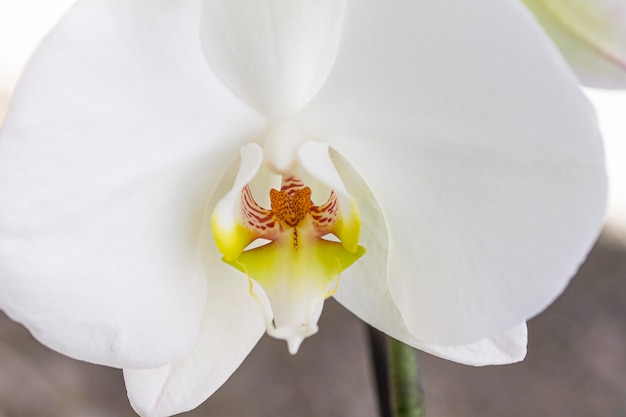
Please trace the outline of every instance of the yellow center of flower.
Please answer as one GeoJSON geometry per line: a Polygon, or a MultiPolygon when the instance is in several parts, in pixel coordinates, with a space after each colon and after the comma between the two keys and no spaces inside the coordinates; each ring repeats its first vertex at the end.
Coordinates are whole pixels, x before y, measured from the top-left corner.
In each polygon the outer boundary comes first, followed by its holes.
{"type": "Polygon", "coordinates": [[[270,301],[272,311],[266,314],[268,334],[287,340],[290,352],[295,353],[303,339],[317,332],[317,323],[324,300],[336,292],[341,273],[365,253],[364,248],[357,245],[360,226],[358,214],[353,206],[342,208],[335,192],[331,192],[327,202],[316,206],[311,199],[312,191],[296,176],[283,177],[280,191],[272,188],[269,192],[271,209],[266,209],[256,203],[249,186],[245,185],[241,191],[238,211],[235,224],[224,222],[217,208],[212,220],[214,237],[218,247],[223,254],[225,262],[246,274],[251,281],[251,294],[257,298],[253,291],[253,280],[261,286],[270,301]],[[267,244],[253,248],[246,247],[259,238],[270,240],[267,244]],[[328,235],[334,235],[339,241],[327,240],[328,235]],[[345,210],[349,215],[342,216],[345,210]]]}

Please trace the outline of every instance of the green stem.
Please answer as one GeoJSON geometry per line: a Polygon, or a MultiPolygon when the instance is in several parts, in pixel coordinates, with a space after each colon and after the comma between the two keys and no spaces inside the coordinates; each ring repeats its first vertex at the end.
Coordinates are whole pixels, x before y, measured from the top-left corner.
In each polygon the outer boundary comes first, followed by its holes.
{"type": "Polygon", "coordinates": [[[425,413],[424,398],[417,359],[417,352],[411,347],[389,337],[389,374],[390,385],[389,387],[393,412],[393,417],[424,417],[425,413]]]}

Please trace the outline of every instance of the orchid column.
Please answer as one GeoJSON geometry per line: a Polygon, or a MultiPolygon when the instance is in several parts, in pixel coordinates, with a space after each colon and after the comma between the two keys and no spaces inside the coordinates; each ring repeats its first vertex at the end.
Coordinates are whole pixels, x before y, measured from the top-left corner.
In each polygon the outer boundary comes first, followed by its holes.
{"type": "Polygon", "coordinates": [[[527,13],[516,2],[486,1],[479,7],[461,0],[421,1],[254,1],[80,0],[40,48],[21,81],[0,138],[0,307],[49,347],[79,359],[123,369],[131,404],[143,416],[166,416],[194,408],[212,394],[240,364],[265,331],[287,340],[293,350],[315,330],[324,298],[331,295],[366,322],[409,345],[471,366],[521,361],[526,351],[526,320],[544,309],[565,287],[599,233],[606,191],[602,145],[591,108],[579,91],[574,76],[527,13]],[[297,233],[305,251],[296,254],[281,242],[297,233]],[[273,241],[260,249],[247,246],[259,237],[273,241]]]}

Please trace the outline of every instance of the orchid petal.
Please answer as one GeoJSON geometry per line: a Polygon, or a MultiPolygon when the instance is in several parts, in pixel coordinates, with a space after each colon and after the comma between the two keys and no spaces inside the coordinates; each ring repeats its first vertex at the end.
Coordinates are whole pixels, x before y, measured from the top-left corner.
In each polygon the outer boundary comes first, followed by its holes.
{"type": "Polygon", "coordinates": [[[201,27],[202,43],[207,61],[215,74],[240,97],[264,115],[271,117],[296,112],[307,103],[320,88],[331,68],[338,49],[346,0],[261,0],[252,2],[237,0],[204,0],[201,27]]]}
{"type": "Polygon", "coordinates": [[[124,369],[124,376],[130,402],[139,415],[146,417],[163,417],[191,410],[199,405],[215,392],[233,373],[256,344],[265,331],[265,324],[256,304],[247,292],[248,282],[240,273],[237,277],[221,276],[225,279],[233,278],[231,291],[215,293],[215,300],[219,305],[208,303],[198,342],[193,351],[188,355],[174,363],[153,369],[124,369]],[[252,304],[249,308],[241,309],[241,302],[252,304]],[[239,308],[231,308],[235,304],[239,308]]]}
{"type": "MultiPolygon", "coordinates": [[[[386,262],[373,262],[366,276],[378,279],[388,276],[388,289],[411,335],[426,344],[443,346],[466,344],[503,332],[543,310],[561,292],[597,237],[605,209],[606,187],[602,146],[591,107],[583,98],[567,65],[555,55],[550,42],[524,11],[513,2],[494,1],[480,8],[463,1],[419,2],[399,1],[391,5],[366,0],[349,4],[341,52],[323,88],[303,112],[302,127],[327,140],[363,178],[380,205],[385,224],[368,225],[364,213],[361,243],[369,252],[353,269],[374,254],[386,262]],[[390,241],[383,255],[376,255],[374,244],[386,230],[390,241]]],[[[347,287],[352,271],[347,270],[337,297],[358,286],[347,287]]],[[[370,302],[365,289],[358,298],[362,309],[370,302]]],[[[379,326],[385,332],[390,323],[379,326]]]]}
{"type": "Polygon", "coordinates": [[[583,84],[594,87],[615,88],[626,88],[626,2],[622,0],[571,0],[566,2],[558,0],[523,0],[526,5],[535,15],[540,23],[555,42],[575,71],[583,84]]]}
{"type": "Polygon", "coordinates": [[[428,344],[418,340],[407,330],[402,317],[389,292],[386,276],[380,273],[380,266],[387,263],[388,236],[381,208],[368,187],[345,159],[335,151],[331,150],[331,157],[345,184],[351,191],[351,195],[358,204],[363,226],[361,243],[367,250],[367,254],[343,273],[342,280],[334,297],[343,305],[364,321],[374,327],[403,342],[416,348],[437,356],[460,363],[476,366],[503,364],[517,362],[523,359],[526,353],[526,327],[525,323],[490,337],[485,337],[478,341],[457,345],[440,345],[428,344]]]}
{"type": "MultiPolygon", "coordinates": [[[[212,270],[212,276],[209,280],[208,298],[198,341],[192,352],[184,358],[159,368],[138,370],[134,369],[124,369],[124,375],[129,398],[134,409],[143,417],[163,417],[191,410],[203,402],[225,382],[250,352],[265,331],[265,323],[258,301],[268,308],[267,301],[260,290],[261,298],[255,299],[251,297],[248,279],[242,274],[224,263],[215,264],[215,260],[220,258],[219,251],[211,241],[213,237],[206,221],[201,236],[204,241],[201,246],[205,248],[203,259],[207,269],[212,270]]],[[[207,207],[206,219],[210,217],[210,208],[214,205],[210,203],[207,207]]],[[[220,193],[214,193],[214,204],[220,193]]]]}
{"type": "Polygon", "coordinates": [[[199,224],[204,204],[230,159],[248,138],[263,130],[263,121],[207,72],[197,33],[198,2],[150,1],[147,14],[145,1],[84,0],[78,3],[38,50],[17,89],[0,141],[0,307],[14,319],[26,325],[41,342],[69,356],[106,365],[137,368],[162,366],[188,353],[197,340],[206,299],[206,271],[197,260],[199,224]]]}

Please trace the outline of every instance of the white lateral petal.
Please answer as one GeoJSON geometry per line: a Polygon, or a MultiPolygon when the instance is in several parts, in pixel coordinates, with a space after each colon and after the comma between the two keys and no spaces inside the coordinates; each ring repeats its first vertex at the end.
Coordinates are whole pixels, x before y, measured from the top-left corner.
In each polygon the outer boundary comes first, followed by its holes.
{"type": "MultiPolygon", "coordinates": [[[[214,265],[214,259],[221,257],[212,240],[212,234],[206,223],[202,233],[204,264],[213,272],[209,282],[208,296],[198,343],[189,355],[173,363],[159,368],[142,370],[124,369],[124,375],[129,398],[134,409],[144,417],[164,417],[190,410],[198,406],[217,390],[232,374],[252,349],[265,331],[265,319],[257,302],[250,294],[247,277],[224,263],[214,265]]],[[[259,292],[260,302],[268,303],[263,294],[259,292]]]]}
{"type": "MultiPolygon", "coordinates": [[[[598,233],[605,209],[606,187],[602,146],[592,109],[578,90],[575,78],[540,29],[516,2],[489,1],[480,8],[463,1],[417,2],[400,0],[392,5],[365,0],[349,4],[340,54],[328,79],[301,119],[303,130],[314,132],[347,158],[369,186],[382,209],[390,240],[385,264],[376,262],[361,280],[388,275],[388,288],[412,336],[432,345],[468,344],[510,328],[543,310],[561,292],[586,255],[598,233]]],[[[379,239],[370,235],[383,228],[369,226],[363,221],[362,243],[371,255],[367,242],[379,239]]]]}
{"type": "Polygon", "coordinates": [[[260,0],[251,2],[240,0],[204,0],[201,27],[202,43],[207,61],[215,74],[240,97],[266,116],[277,116],[296,112],[307,103],[320,88],[331,68],[339,45],[346,0],[260,0]]]}
{"type": "Polygon", "coordinates": [[[242,143],[263,129],[259,118],[207,72],[196,31],[200,2],[81,0],[37,51],[19,86],[0,138],[0,307],[50,347],[75,358],[118,367],[156,367],[185,355],[196,343],[206,296],[206,271],[197,264],[197,241],[204,202],[242,143]]]}
{"type": "Polygon", "coordinates": [[[365,255],[344,272],[337,292],[334,296],[339,302],[360,318],[372,326],[399,340],[416,348],[437,356],[460,363],[476,366],[504,364],[517,362],[523,359],[526,353],[526,323],[498,333],[494,336],[485,337],[478,341],[460,345],[443,346],[424,343],[413,337],[407,329],[400,313],[389,293],[386,274],[378,272],[387,261],[388,238],[382,211],[373,195],[367,186],[345,159],[335,151],[331,150],[331,157],[345,184],[358,204],[363,227],[362,237],[360,242],[367,250],[365,255]]]}
{"type": "Polygon", "coordinates": [[[566,2],[558,0],[523,0],[558,46],[579,77],[583,84],[594,87],[613,88],[626,88],[626,2],[622,0],[570,0],[566,2]]]}

